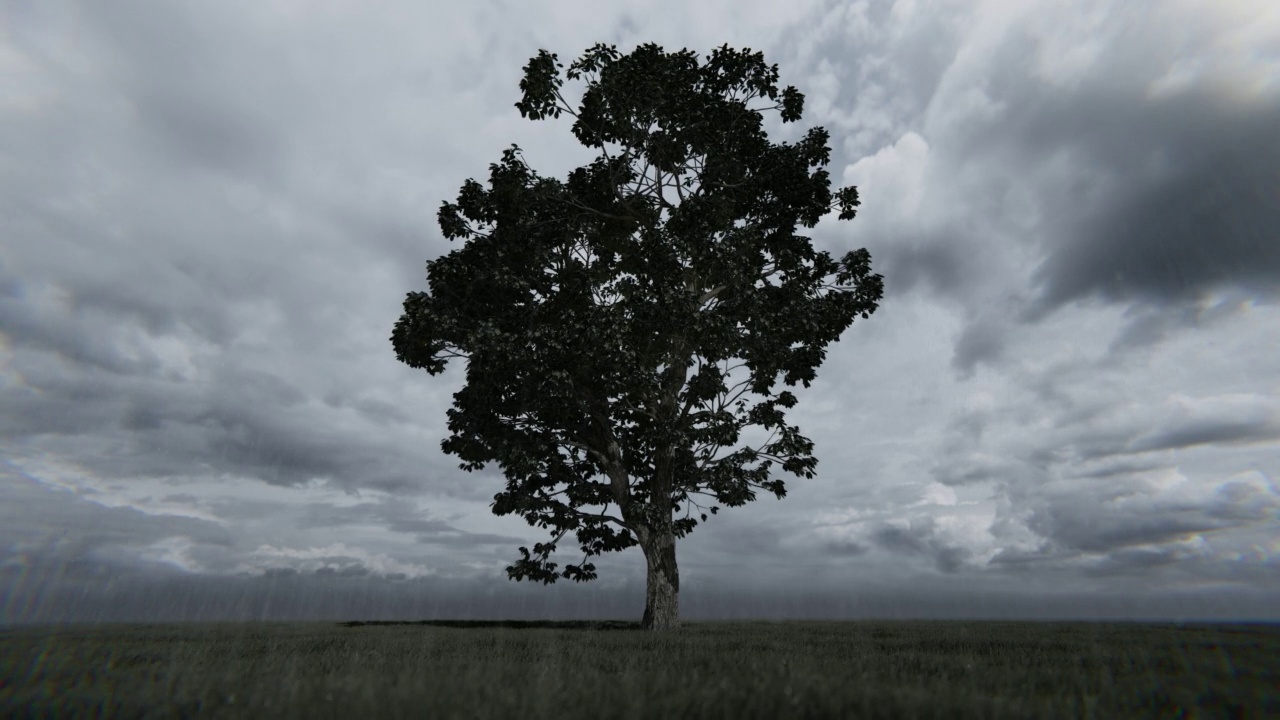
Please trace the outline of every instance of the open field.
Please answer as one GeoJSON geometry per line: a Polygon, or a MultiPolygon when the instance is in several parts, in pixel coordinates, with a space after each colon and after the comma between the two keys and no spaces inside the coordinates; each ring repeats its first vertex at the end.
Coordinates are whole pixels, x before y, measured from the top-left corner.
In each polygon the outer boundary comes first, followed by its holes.
{"type": "Polygon", "coordinates": [[[1280,717],[1280,625],[875,621],[825,622],[692,622],[674,633],[646,633],[627,622],[436,623],[300,623],[37,626],[0,628],[0,716],[77,717],[212,717],[651,718],[913,717],[918,718],[1151,717],[1280,717]]]}

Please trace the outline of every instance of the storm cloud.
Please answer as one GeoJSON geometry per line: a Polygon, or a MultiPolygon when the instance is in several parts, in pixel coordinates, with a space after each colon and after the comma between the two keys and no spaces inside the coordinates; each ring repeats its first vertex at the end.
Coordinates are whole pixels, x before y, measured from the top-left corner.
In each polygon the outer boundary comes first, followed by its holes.
{"type": "Polygon", "coordinates": [[[540,174],[559,177],[592,159],[561,119],[530,123],[516,111],[521,67],[543,47],[567,62],[596,42],[708,51],[723,44],[757,50],[806,96],[804,120],[791,126],[765,115],[772,140],[794,142],[812,125],[831,132],[833,184],[857,184],[863,204],[852,222],[828,216],[809,233],[833,257],[866,246],[887,290],[880,310],[844,333],[790,418],[815,442],[819,476],[711,518],[678,546],[688,617],[1275,617],[1280,593],[1280,365],[1272,348],[1280,326],[1280,11],[1264,3],[997,1],[646,2],[617,9],[566,1],[521,8],[478,5],[0,1],[0,227],[0,622],[146,618],[628,617],[641,611],[644,570],[638,551],[597,559],[598,582],[546,588],[508,582],[503,568],[547,533],[489,508],[504,482],[498,467],[467,474],[439,448],[464,367],[431,377],[396,362],[388,338],[406,293],[425,289],[425,263],[455,248],[436,228],[435,210],[516,142],[540,174]]]}

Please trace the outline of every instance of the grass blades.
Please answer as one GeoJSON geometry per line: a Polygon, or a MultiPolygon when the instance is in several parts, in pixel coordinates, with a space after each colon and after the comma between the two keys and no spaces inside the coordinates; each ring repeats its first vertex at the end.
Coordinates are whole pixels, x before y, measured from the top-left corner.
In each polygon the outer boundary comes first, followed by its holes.
{"type": "Polygon", "coordinates": [[[12,627],[0,629],[0,715],[76,717],[344,717],[521,718],[823,718],[1280,717],[1280,627],[1273,625],[1181,625],[1113,623],[883,621],[690,622],[674,633],[646,633],[630,622],[441,623],[260,623],[12,627]]]}

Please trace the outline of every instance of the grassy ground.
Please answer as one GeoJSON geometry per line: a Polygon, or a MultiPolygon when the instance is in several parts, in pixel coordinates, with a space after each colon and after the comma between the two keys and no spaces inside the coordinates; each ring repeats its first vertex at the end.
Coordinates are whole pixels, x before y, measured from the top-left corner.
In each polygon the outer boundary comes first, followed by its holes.
{"type": "Polygon", "coordinates": [[[557,718],[791,718],[1280,717],[1280,625],[1194,626],[1082,623],[864,622],[690,623],[676,633],[646,634],[630,623],[291,623],[0,628],[0,715],[23,717],[292,717],[557,718]]]}

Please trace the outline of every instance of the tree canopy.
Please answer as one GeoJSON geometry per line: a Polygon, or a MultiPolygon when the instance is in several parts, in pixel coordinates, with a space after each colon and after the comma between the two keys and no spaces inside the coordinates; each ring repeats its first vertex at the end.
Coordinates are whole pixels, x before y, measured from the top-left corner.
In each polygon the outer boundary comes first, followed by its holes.
{"type": "Polygon", "coordinates": [[[743,505],[764,489],[782,499],[787,489],[773,469],[808,478],[814,475],[813,443],[785,420],[798,398],[779,386],[811,385],[831,343],[856,319],[875,312],[884,288],[865,248],[848,252],[837,261],[795,230],[812,227],[834,210],[842,221],[854,218],[859,201],[855,187],[830,188],[828,133],[816,126],[795,144],[769,142],[760,111],[779,109],[783,123],[800,120],[805,97],[792,86],[779,91],[777,66],[765,65],[762,54],[719,47],[702,63],[692,51],[669,53],[649,43],[626,55],[599,43],[570,65],[564,77],[587,82],[576,110],[562,95],[561,63],[544,49],[525,66],[518,110],[533,121],[571,115],[573,136],[599,156],[562,180],[538,176],[514,144],[490,167],[488,186],[467,179],[454,202],[443,202],[437,215],[442,234],[464,245],[427,264],[429,292],[409,292],[391,338],[398,360],[439,375],[451,358],[467,360],[466,385],[453,396],[443,448],[472,472],[496,462],[507,480],[491,506],[497,515],[516,513],[552,534],[507,569],[512,579],[595,579],[591,556],[640,544],[650,560],[651,596],[655,554],[667,553],[675,589],[674,543],[708,518],[698,497],[728,508],[743,505]],[[560,568],[550,556],[571,531],[585,556],[560,568]],[[746,426],[759,426],[773,433],[764,444],[736,447],[746,426]]]}

